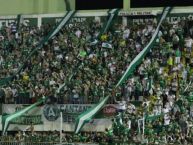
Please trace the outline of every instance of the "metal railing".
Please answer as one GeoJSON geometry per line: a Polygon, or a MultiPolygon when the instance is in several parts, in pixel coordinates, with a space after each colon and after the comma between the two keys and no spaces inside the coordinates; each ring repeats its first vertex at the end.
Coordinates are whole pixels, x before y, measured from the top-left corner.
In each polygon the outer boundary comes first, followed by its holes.
{"type": "Polygon", "coordinates": [[[0,141],[0,145],[55,145],[59,143],[49,142],[24,142],[20,141],[22,142],[18,141],[12,141],[14,142],[8,141],[0,141]]]}
{"type": "Polygon", "coordinates": [[[28,142],[16,141],[10,142],[12,141],[0,141],[0,145],[99,145],[95,143],[65,143],[59,144],[61,143],[47,142],[28,142]]]}

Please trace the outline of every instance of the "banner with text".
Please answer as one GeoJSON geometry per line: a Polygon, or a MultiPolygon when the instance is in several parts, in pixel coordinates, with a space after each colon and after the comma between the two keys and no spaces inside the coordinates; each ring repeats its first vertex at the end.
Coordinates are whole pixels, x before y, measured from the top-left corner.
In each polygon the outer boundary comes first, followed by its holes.
{"type": "MultiPolygon", "coordinates": [[[[31,111],[30,111],[18,118],[10,122],[10,125],[9,130],[25,130],[29,125],[34,124],[34,126],[35,130],[40,131],[59,130],[60,128],[60,112],[62,112],[64,130],[69,131],[73,131],[75,126],[75,119],[83,112],[87,110],[92,107],[93,107],[93,104],[61,104],[53,105],[49,104],[51,105],[46,105],[39,107],[35,108],[31,111]]],[[[90,131],[94,130],[95,129],[99,131],[104,131],[105,128],[111,126],[111,118],[116,114],[116,110],[117,106],[115,105],[106,105],[97,115],[91,122],[89,122],[87,126],[83,128],[83,130],[90,131]]],[[[2,113],[5,114],[11,114],[26,107],[26,105],[7,104],[2,106],[2,113]]]]}

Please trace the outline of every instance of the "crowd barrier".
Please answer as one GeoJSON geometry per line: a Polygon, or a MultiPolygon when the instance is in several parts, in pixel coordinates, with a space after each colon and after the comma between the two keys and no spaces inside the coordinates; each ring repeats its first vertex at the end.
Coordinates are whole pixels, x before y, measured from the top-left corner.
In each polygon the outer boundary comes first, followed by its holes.
{"type": "Polygon", "coordinates": [[[46,142],[33,142],[35,143],[31,142],[14,142],[6,141],[8,142],[4,141],[0,141],[0,145],[97,145],[99,144],[91,143],[63,143],[59,144],[61,143],[46,142]]]}
{"type": "Polygon", "coordinates": [[[31,142],[14,142],[6,141],[8,142],[4,141],[0,141],[0,145],[55,145],[59,143],[47,142],[33,142],[35,143],[31,142]]]}

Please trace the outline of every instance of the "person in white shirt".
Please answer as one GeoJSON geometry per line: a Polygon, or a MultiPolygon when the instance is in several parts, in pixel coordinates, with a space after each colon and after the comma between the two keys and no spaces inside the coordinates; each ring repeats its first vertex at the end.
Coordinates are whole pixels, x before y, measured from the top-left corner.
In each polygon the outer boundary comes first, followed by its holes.
{"type": "Polygon", "coordinates": [[[190,53],[192,50],[193,40],[189,35],[186,39],[185,37],[185,48],[186,46],[189,51],[190,53]]]}
{"type": "Polygon", "coordinates": [[[171,108],[173,105],[176,97],[173,93],[173,95],[168,95],[167,98],[168,96],[167,100],[168,98],[168,102],[171,108]]]}
{"type": "Polygon", "coordinates": [[[117,101],[115,97],[114,96],[114,100],[117,104],[117,111],[120,112],[125,112],[127,107],[127,104],[125,100],[124,99],[123,97],[121,101],[117,101]]]}
{"type": "Polygon", "coordinates": [[[169,113],[171,109],[169,105],[168,104],[167,102],[162,111],[164,115],[164,125],[167,126],[171,123],[170,122],[171,116],[170,117],[169,113]]]}
{"type": "Polygon", "coordinates": [[[127,113],[130,114],[135,114],[136,113],[136,109],[135,105],[131,104],[133,103],[128,102],[127,107],[127,113]]]}
{"type": "Polygon", "coordinates": [[[156,115],[160,115],[161,114],[162,106],[162,102],[160,97],[158,95],[158,100],[157,100],[153,110],[155,116],[156,115]]]}
{"type": "Polygon", "coordinates": [[[150,101],[147,101],[147,99],[144,99],[144,102],[142,104],[143,110],[144,108],[144,112],[146,115],[149,111],[149,109],[150,101]]]}
{"type": "Polygon", "coordinates": [[[75,32],[75,33],[78,38],[80,38],[80,37],[82,33],[79,29],[75,32]]]}
{"type": "Polygon", "coordinates": [[[123,39],[128,39],[130,35],[130,30],[131,29],[127,28],[123,31],[123,39]]]}
{"type": "Polygon", "coordinates": [[[131,120],[129,118],[126,123],[127,123],[128,130],[129,129],[131,129],[131,120]]]}
{"type": "Polygon", "coordinates": [[[0,56],[0,66],[3,64],[4,60],[2,56],[0,56]]]}

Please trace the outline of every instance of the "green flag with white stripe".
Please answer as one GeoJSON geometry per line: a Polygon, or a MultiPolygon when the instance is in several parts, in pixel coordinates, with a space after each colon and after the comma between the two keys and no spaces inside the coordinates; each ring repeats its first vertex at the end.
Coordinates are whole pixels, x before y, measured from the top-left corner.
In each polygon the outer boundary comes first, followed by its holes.
{"type": "Polygon", "coordinates": [[[2,118],[2,135],[5,135],[6,131],[7,131],[9,126],[9,122],[12,121],[12,120],[17,118],[29,111],[35,108],[46,100],[46,98],[43,98],[41,99],[37,102],[36,103],[29,106],[21,110],[9,115],[3,115],[2,118]]]}
{"type": "Polygon", "coordinates": [[[150,41],[146,47],[138,54],[130,64],[126,71],[121,78],[117,84],[116,87],[120,86],[133,72],[137,65],[138,65],[142,62],[143,58],[144,58],[151,48],[153,48],[155,42],[160,29],[160,27],[162,23],[165,19],[167,15],[168,15],[172,8],[171,7],[168,7],[164,8],[161,18],[156,29],[156,30],[153,35],[150,41]]]}
{"type": "Polygon", "coordinates": [[[120,9],[113,9],[108,12],[109,14],[109,18],[106,24],[105,23],[105,28],[104,26],[100,34],[99,35],[100,38],[100,35],[106,33],[110,27],[113,21],[118,14],[119,10],[120,9]]]}
{"type": "Polygon", "coordinates": [[[76,135],[78,132],[79,134],[80,129],[84,126],[83,125],[91,120],[97,112],[99,112],[106,103],[109,97],[105,97],[105,98],[101,100],[98,104],[88,110],[80,115],[79,116],[76,121],[75,130],[76,135]]]}
{"type": "Polygon", "coordinates": [[[95,39],[89,44],[91,45],[95,45],[100,41],[96,40],[101,37],[101,35],[107,32],[110,27],[113,23],[113,21],[116,17],[118,15],[119,9],[113,9],[108,11],[108,15],[109,19],[108,20],[104,25],[102,29],[98,35],[97,34],[96,39],[95,39]]]}

